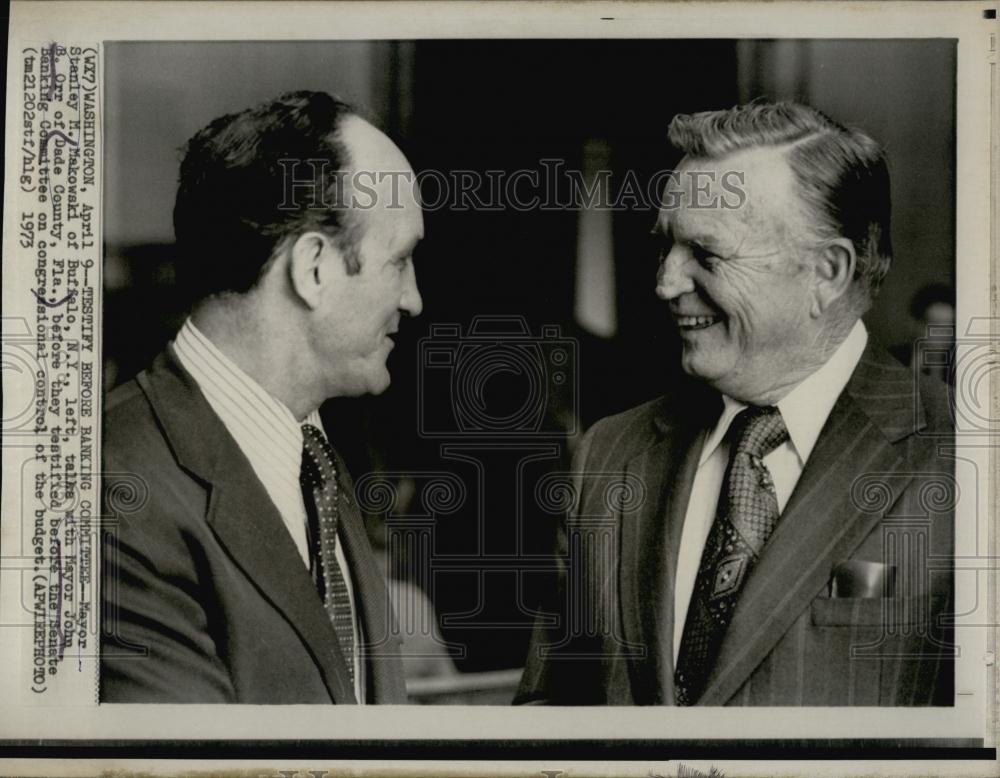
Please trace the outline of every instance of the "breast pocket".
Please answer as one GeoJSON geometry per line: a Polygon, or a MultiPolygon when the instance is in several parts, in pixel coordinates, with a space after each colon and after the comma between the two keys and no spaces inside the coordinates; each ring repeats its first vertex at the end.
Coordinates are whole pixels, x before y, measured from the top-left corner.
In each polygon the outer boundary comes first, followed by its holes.
{"type": "Polygon", "coordinates": [[[916,631],[922,625],[925,632],[930,630],[935,614],[940,613],[945,597],[918,597],[900,598],[817,598],[811,604],[811,622],[816,627],[881,627],[890,633],[916,631]]]}
{"type": "Polygon", "coordinates": [[[923,705],[931,703],[942,681],[938,676],[948,670],[941,661],[951,651],[943,637],[947,598],[935,596],[900,598],[817,598],[810,604],[805,653],[820,660],[825,679],[821,694],[830,705],[923,705]]]}

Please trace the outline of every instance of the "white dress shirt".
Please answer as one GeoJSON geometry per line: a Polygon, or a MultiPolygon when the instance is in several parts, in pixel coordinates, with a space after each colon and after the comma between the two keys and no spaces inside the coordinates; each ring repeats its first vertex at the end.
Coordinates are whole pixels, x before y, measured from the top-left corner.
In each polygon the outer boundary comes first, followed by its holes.
{"type": "MultiPolygon", "coordinates": [[[[858,363],[867,344],[867,332],[860,319],[829,360],[776,403],[788,430],[790,439],[762,459],[773,479],[779,510],[783,511],[836,401],[846,386],[858,363]]],[[[674,591],[673,657],[676,664],[690,601],[696,581],[703,551],[712,527],[729,457],[729,445],[724,436],[737,414],[748,406],[723,395],[724,409],[716,425],[704,440],[681,535],[674,591]]]]}
{"type": "MultiPolygon", "coordinates": [[[[172,343],[177,358],[194,379],[208,402],[244,454],[278,511],[307,569],[310,565],[307,525],[308,521],[300,480],[303,445],[302,424],[311,424],[325,434],[318,410],[314,410],[299,422],[284,404],[266,391],[213,344],[188,317],[172,343]]],[[[364,703],[364,666],[360,659],[359,628],[353,586],[341,542],[336,545],[336,558],[346,582],[354,619],[354,663],[355,695],[359,703],[364,703]]]]}

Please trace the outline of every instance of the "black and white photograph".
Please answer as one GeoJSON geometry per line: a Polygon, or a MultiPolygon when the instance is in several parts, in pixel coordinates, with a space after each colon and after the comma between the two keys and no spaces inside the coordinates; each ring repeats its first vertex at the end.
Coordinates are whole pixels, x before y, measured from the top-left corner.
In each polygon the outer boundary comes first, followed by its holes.
{"type": "Polygon", "coordinates": [[[954,460],[938,450],[950,430],[946,326],[954,328],[954,43],[950,41],[525,41],[309,43],[124,43],[107,45],[104,468],[142,482],[143,506],[127,505],[105,551],[101,702],[406,703],[408,681],[419,703],[585,705],[953,705],[955,657],[947,618],[953,611],[954,460]],[[663,93],[618,74],[670,72],[692,61],[710,64],[663,93]],[[888,75],[860,95],[844,67],[888,75]],[[197,72],[214,78],[189,89],[197,72]]]}
{"type": "MultiPolygon", "coordinates": [[[[20,211],[5,221],[5,268],[19,262],[17,303],[4,306],[4,383],[29,398],[4,416],[4,622],[23,663],[3,681],[29,719],[68,704],[91,707],[96,736],[155,743],[251,741],[226,754],[249,758],[254,739],[366,743],[458,737],[470,747],[439,758],[478,759],[473,742],[524,759],[556,754],[550,774],[573,774],[561,738],[581,738],[580,759],[629,759],[629,742],[662,745],[664,759],[683,758],[692,744],[717,765],[783,744],[799,758],[841,758],[995,760],[995,572],[992,270],[994,209],[982,198],[996,178],[986,148],[985,65],[968,56],[996,16],[970,4],[961,35],[928,18],[845,10],[831,25],[771,8],[756,27],[712,22],[710,5],[632,4],[497,4],[499,23],[485,5],[396,3],[258,5],[231,35],[224,32],[231,4],[205,4],[186,35],[184,4],[149,3],[161,20],[114,26],[126,3],[104,5],[115,31],[23,42],[12,36],[7,126],[24,140],[5,181],[20,211]]],[[[707,762],[669,774],[721,774],[707,762]]]]}

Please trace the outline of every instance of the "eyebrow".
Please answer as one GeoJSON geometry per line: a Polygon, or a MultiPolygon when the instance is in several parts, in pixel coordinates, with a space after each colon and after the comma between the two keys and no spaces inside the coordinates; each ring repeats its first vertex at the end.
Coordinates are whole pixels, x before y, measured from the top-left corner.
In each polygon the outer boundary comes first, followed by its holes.
{"type": "MultiPolygon", "coordinates": [[[[731,237],[727,234],[720,235],[707,233],[699,231],[695,231],[679,239],[684,243],[697,245],[704,249],[712,251],[718,251],[725,250],[732,242],[731,237]]],[[[672,228],[671,233],[674,240],[679,240],[672,228]]],[[[728,233],[728,229],[724,232],[728,233]]]]}
{"type": "Polygon", "coordinates": [[[422,236],[414,239],[403,246],[401,250],[394,253],[398,257],[404,257],[412,255],[418,245],[423,238],[422,236]]]}
{"type": "Polygon", "coordinates": [[[695,234],[689,238],[686,242],[691,244],[695,244],[706,250],[721,250],[724,246],[717,237],[710,236],[702,234],[695,234]]]}
{"type": "MultiPolygon", "coordinates": [[[[715,246],[719,246],[719,238],[702,233],[694,233],[696,234],[683,238],[681,242],[688,243],[698,244],[704,247],[715,246]]],[[[668,223],[667,228],[663,229],[660,222],[658,220],[651,229],[649,235],[653,237],[657,237],[668,240],[677,240],[677,237],[671,225],[668,223]]]]}

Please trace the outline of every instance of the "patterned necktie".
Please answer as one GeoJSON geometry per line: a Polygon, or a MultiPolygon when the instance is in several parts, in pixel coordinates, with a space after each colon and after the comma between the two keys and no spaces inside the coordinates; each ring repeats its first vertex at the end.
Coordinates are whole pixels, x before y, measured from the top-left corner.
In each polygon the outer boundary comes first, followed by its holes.
{"type": "Polygon", "coordinates": [[[319,570],[318,585],[325,608],[332,622],[346,662],[352,686],[354,682],[354,618],[344,574],[336,558],[337,530],[339,515],[337,476],[334,453],[324,435],[313,425],[306,424],[302,426],[303,438],[303,455],[300,478],[312,532],[312,547],[318,551],[319,570]]]}
{"type": "Polygon", "coordinates": [[[730,456],[714,522],[705,547],[687,615],[675,673],[676,700],[679,705],[693,705],[698,701],[711,672],[743,586],[778,521],[779,509],[771,475],[762,461],[764,457],[789,439],[788,432],[778,408],[771,406],[746,408],[734,419],[730,431],[731,439],[730,456]]]}

